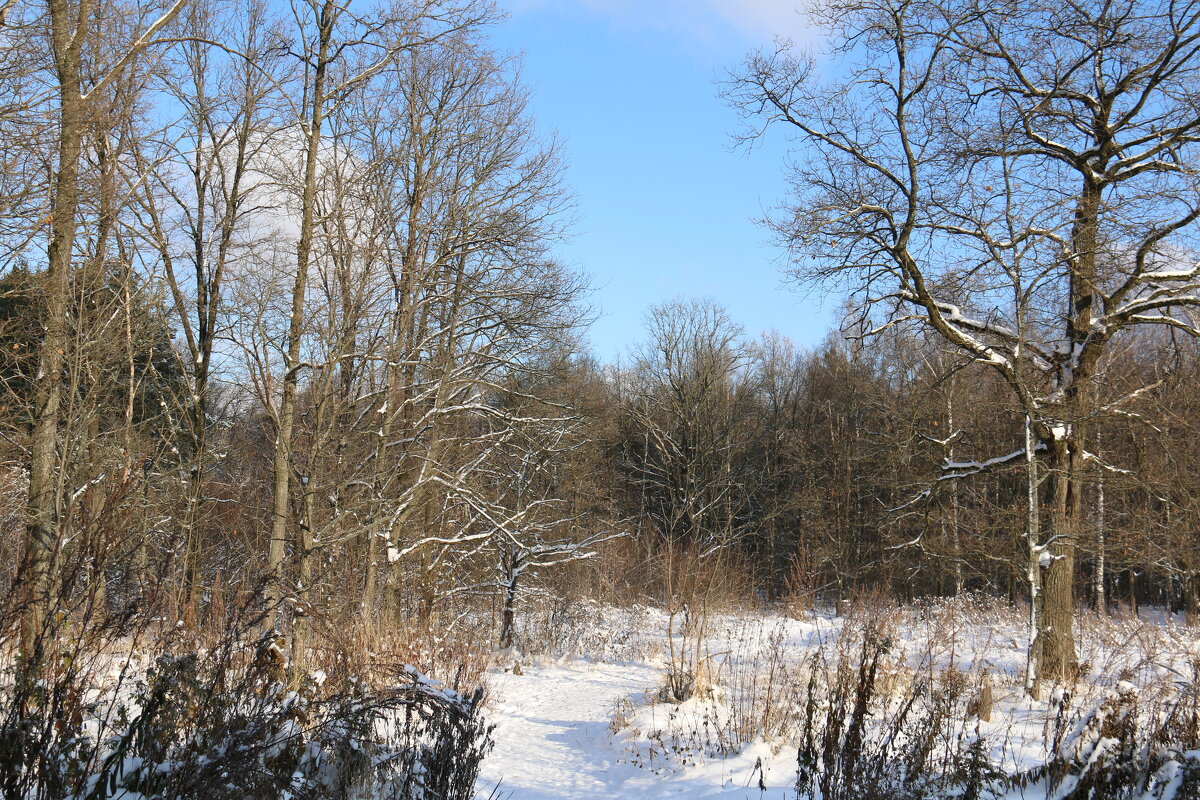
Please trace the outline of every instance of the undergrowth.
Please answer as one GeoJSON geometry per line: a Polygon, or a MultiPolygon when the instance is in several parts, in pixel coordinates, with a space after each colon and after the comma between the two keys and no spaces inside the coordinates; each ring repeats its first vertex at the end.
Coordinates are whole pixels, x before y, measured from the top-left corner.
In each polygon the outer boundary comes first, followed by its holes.
{"type": "Polygon", "coordinates": [[[1194,630],[1166,621],[1082,616],[1078,632],[1084,661],[1077,684],[1057,688],[1046,702],[1032,700],[1023,693],[1021,672],[1021,612],[989,598],[969,597],[899,606],[879,601],[857,605],[844,619],[817,617],[802,623],[776,618],[732,616],[714,620],[704,649],[709,688],[680,700],[667,686],[646,693],[648,706],[619,705],[612,726],[627,733],[629,762],[660,770],[734,755],[756,740],[796,755],[796,795],[803,800],[924,800],[1035,797],[1050,800],[1195,800],[1200,797],[1200,660],[1194,630]]]}
{"type": "Polygon", "coordinates": [[[94,618],[73,638],[62,634],[67,621],[59,619],[54,635],[39,636],[34,658],[19,657],[11,637],[0,641],[5,657],[0,676],[0,796],[5,800],[178,800],[358,799],[463,800],[472,797],[480,762],[491,746],[491,730],[481,717],[482,687],[462,695],[409,668],[396,667],[384,681],[377,673],[371,680],[344,671],[332,678],[319,669],[303,674],[289,668],[283,636],[270,629],[263,633],[262,617],[246,612],[216,640],[200,647],[185,630],[151,631],[127,621],[94,618]]]}

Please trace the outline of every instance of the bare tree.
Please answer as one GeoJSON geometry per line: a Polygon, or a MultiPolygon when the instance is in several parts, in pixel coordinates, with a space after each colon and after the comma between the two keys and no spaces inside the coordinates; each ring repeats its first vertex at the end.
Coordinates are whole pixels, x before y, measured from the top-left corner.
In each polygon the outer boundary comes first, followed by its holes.
{"type": "MultiPolygon", "coordinates": [[[[466,15],[451,3],[446,6],[427,0],[407,6],[397,5],[360,17],[347,3],[334,0],[307,0],[294,4],[293,13],[298,29],[299,43],[294,53],[301,63],[300,97],[291,123],[298,130],[305,156],[293,183],[298,232],[286,337],[283,347],[283,371],[279,401],[274,416],[276,424],[272,521],[267,565],[271,576],[269,598],[276,606],[283,597],[282,586],[285,552],[289,529],[293,439],[300,372],[312,366],[302,362],[301,351],[306,322],[305,308],[317,229],[318,185],[323,167],[320,157],[326,126],[335,119],[330,110],[392,65],[401,53],[432,42],[469,23],[471,7],[466,15]]],[[[311,532],[301,526],[295,548],[303,563],[311,549],[311,532]]]]}
{"type": "Polygon", "coordinates": [[[678,302],[652,307],[647,318],[650,339],[641,349],[629,383],[626,411],[632,423],[625,458],[631,478],[644,498],[647,517],[653,521],[664,540],[672,544],[692,544],[704,551],[715,551],[732,543],[743,533],[741,513],[747,498],[743,456],[747,446],[744,434],[751,393],[742,373],[747,355],[739,339],[741,331],[722,308],[708,301],[678,302]]]}
{"type": "Polygon", "coordinates": [[[80,168],[86,132],[94,103],[143,51],[157,44],[157,37],[187,2],[182,0],[160,7],[150,4],[136,9],[147,19],[120,48],[107,41],[104,51],[95,51],[94,28],[114,9],[87,1],[49,0],[47,6],[54,92],[56,103],[57,138],[53,180],[47,205],[46,292],[44,334],[37,377],[33,432],[30,447],[30,476],[26,572],[32,600],[23,643],[28,648],[45,623],[45,599],[49,593],[59,541],[61,501],[57,476],[62,394],[62,374],[70,344],[68,337],[68,302],[80,204],[80,168]]]}
{"type": "MultiPolygon", "coordinates": [[[[371,195],[373,219],[384,221],[379,268],[386,270],[390,297],[381,390],[376,402],[379,430],[371,483],[379,520],[366,531],[386,530],[387,560],[385,604],[389,617],[400,613],[399,593],[404,586],[423,586],[422,613],[427,613],[435,597],[434,578],[459,549],[472,550],[492,534],[468,522],[482,505],[477,479],[488,475],[518,419],[490,399],[505,392],[509,379],[533,370],[540,349],[575,328],[580,281],[546,256],[547,245],[560,234],[565,205],[556,146],[539,140],[528,114],[526,93],[507,63],[488,52],[474,30],[465,30],[432,48],[409,52],[379,87],[382,95],[404,101],[386,106],[363,133],[379,185],[371,195]]],[[[530,413],[535,417],[560,417],[558,410],[543,408],[530,413]]]]}
{"type": "Polygon", "coordinates": [[[156,255],[171,309],[183,338],[177,354],[189,379],[187,394],[178,413],[184,438],[179,478],[185,503],[180,522],[182,543],[181,571],[185,613],[192,616],[199,598],[202,524],[208,508],[203,492],[212,457],[209,447],[214,376],[220,374],[218,342],[227,321],[225,287],[235,264],[246,257],[258,203],[265,203],[263,150],[270,142],[274,113],[270,103],[281,79],[278,56],[269,51],[274,42],[266,7],[252,0],[244,4],[205,4],[192,6],[176,21],[181,43],[159,72],[159,93],[182,112],[166,126],[163,136],[144,135],[136,152],[139,170],[147,177],[139,187],[135,231],[156,255]]]}
{"type": "Polygon", "coordinates": [[[1029,556],[1037,617],[1035,645],[1042,677],[1069,678],[1076,662],[1072,627],[1076,544],[1083,531],[1083,478],[1095,412],[1095,381],[1110,343],[1138,325],[1161,325],[1197,334],[1192,310],[1200,305],[1200,266],[1194,251],[1195,221],[1200,215],[1195,163],[1200,121],[1193,94],[1200,72],[1200,6],[1193,2],[1158,6],[1131,0],[1077,4],[873,1],[825,3],[818,12],[845,71],[824,84],[814,59],[797,57],[787,45],[754,55],[729,86],[729,97],[755,122],[783,124],[808,147],[794,174],[795,202],[772,224],[794,256],[797,278],[847,281],[879,328],[906,322],[925,324],[968,357],[998,372],[1025,413],[1029,434],[1013,453],[971,463],[950,462],[946,476],[963,476],[1028,457],[1030,473],[1029,556]],[[1038,533],[1040,494],[1049,529],[1038,533]],[[966,289],[964,303],[954,303],[946,295],[966,289]]]}

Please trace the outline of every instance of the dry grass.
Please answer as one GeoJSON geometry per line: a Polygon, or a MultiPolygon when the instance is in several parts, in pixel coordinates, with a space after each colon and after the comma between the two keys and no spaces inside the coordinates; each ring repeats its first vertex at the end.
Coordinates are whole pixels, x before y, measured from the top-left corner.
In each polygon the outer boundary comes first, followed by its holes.
{"type": "Polygon", "coordinates": [[[1174,620],[1080,615],[1077,634],[1085,663],[1075,684],[1056,688],[1045,702],[1032,701],[1023,692],[1024,613],[990,597],[967,596],[899,606],[880,597],[859,601],[844,618],[812,617],[803,622],[781,617],[739,615],[713,619],[704,649],[712,690],[680,704],[670,691],[651,696],[666,704],[660,712],[623,708],[614,726],[639,725],[630,751],[637,764],[675,759],[681,764],[734,753],[753,740],[771,742],[777,750],[798,747],[802,791],[848,800],[982,796],[981,792],[1016,787],[1066,798],[1113,799],[1167,796],[1163,776],[1171,770],[1200,797],[1200,689],[1200,648],[1196,630],[1174,620]],[[1106,752],[1096,756],[1096,740],[1116,740],[1106,752]],[[1102,782],[1100,774],[1125,776],[1102,782]]]}
{"type": "Polygon", "coordinates": [[[466,615],[448,619],[433,619],[423,624],[413,620],[401,627],[381,625],[369,620],[349,621],[339,626],[320,630],[315,636],[309,656],[310,667],[324,670],[331,678],[353,675],[369,680],[374,685],[387,685],[410,668],[442,681],[449,687],[467,695],[486,684],[486,673],[491,664],[493,632],[478,616],[466,615]]]}

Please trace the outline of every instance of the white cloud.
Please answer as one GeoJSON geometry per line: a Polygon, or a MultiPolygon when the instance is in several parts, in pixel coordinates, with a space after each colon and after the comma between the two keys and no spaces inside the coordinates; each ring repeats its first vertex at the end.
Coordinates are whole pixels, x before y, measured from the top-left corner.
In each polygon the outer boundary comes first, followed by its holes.
{"type": "Polygon", "coordinates": [[[717,13],[750,34],[764,34],[769,37],[778,36],[787,36],[798,38],[808,33],[804,16],[795,5],[787,0],[704,0],[717,13]]]}
{"type": "Polygon", "coordinates": [[[507,7],[515,14],[535,12],[574,12],[605,19],[619,27],[670,32],[701,41],[728,39],[731,29],[750,43],[768,43],[775,35],[801,39],[806,38],[807,32],[804,17],[790,0],[523,0],[508,0],[507,7]]]}

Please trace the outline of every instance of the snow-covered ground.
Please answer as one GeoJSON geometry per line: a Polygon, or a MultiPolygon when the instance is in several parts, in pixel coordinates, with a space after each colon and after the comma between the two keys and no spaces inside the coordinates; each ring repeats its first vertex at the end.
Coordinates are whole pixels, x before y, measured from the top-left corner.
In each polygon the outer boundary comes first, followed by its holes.
{"type": "MultiPolygon", "coordinates": [[[[1022,610],[983,596],[899,606],[880,601],[855,607],[848,616],[756,609],[693,618],[648,607],[623,608],[551,598],[521,616],[516,649],[488,654],[485,636],[462,641],[460,653],[476,654],[487,673],[486,721],[494,725],[494,748],[484,760],[475,793],[483,800],[604,800],[608,798],[770,800],[797,798],[797,763],[804,764],[805,800],[850,782],[867,782],[876,798],[894,796],[889,788],[921,784],[905,797],[941,800],[966,794],[989,800],[1076,800],[1076,796],[1147,800],[1200,800],[1200,627],[1171,614],[1078,616],[1079,679],[1068,686],[1046,686],[1040,699],[1030,699],[1023,686],[1024,642],[1022,610]],[[1089,794],[1094,781],[1122,774],[1121,793],[1089,794]]],[[[274,637],[232,644],[247,656],[219,661],[207,672],[193,655],[155,657],[135,641],[116,640],[71,663],[84,671],[65,687],[84,689],[88,714],[47,727],[44,739],[91,777],[109,758],[93,759],[56,732],[77,723],[85,737],[98,742],[152,729],[181,742],[143,763],[142,755],[113,762],[106,779],[112,798],[136,796],[121,783],[151,772],[191,780],[196,764],[225,765],[231,752],[250,754],[258,774],[285,742],[303,743],[301,769],[285,764],[283,780],[308,781],[334,764],[361,765],[362,741],[375,752],[426,753],[414,743],[430,731],[394,728],[404,711],[380,709],[377,722],[347,741],[339,737],[359,695],[331,696],[311,706],[307,697],[326,682],[320,671],[298,692],[287,692],[272,669],[286,658],[274,637]],[[129,726],[126,713],[144,708],[149,685],[170,692],[164,713],[129,726]],[[222,683],[233,691],[197,693],[220,668],[246,678],[222,683]],[[200,702],[207,711],[194,717],[173,711],[200,702]]],[[[424,699],[449,708],[458,697],[416,672],[408,673],[424,699]]],[[[390,796],[387,781],[415,772],[381,772],[378,796],[390,796]]]]}
{"type": "Polygon", "coordinates": [[[629,698],[637,699],[656,688],[661,678],[661,668],[645,664],[622,665],[575,661],[525,667],[521,676],[508,671],[491,675],[490,685],[494,704],[489,718],[496,723],[494,752],[485,760],[480,780],[480,796],[495,794],[515,800],[584,800],[640,798],[783,798],[794,781],[794,761],[780,752],[774,759],[766,746],[750,747],[738,755],[684,767],[670,761],[640,764],[638,747],[631,745],[626,732],[613,732],[614,711],[629,698]],[[755,767],[759,758],[766,760],[766,794],[759,790],[760,770],[755,767]]]}
{"type": "MultiPolygon", "coordinates": [[[[664,702],[664,679],[683,642],[665,614],[655,609],[614,609],[589,604],[581,609],[531,616],[521,637],[530,653],[506,653],[489,676],[489,720],[495,723],[495,750],[483,763],[478,795],[517,800],[562,800],[616,798],[795,798],[799,717],[811,674],[830,677],[839,658],[857,658],[863,622],[813,613],[796,618],[769,612],[716,615],[706,620],[702,645],[695,649],[712,690],[682,703],[664,702]],[[513,661],[521,661],[520,675],[512,670],[513,661]]],[[[1025,641],[1022,612],[986,598],[965,598],[885,611],[889,645],[879,668],[880,713],[891,713],[909,697],[930,697],[958,680],[961,694],[953,716],[945,721],[945,735],[963,744],[979,736],[993,765],[1009,774],[1023,774],[1040,765],[1063,740],[1053,732],[1075,726],[1119,686],[1136,685],[1150,714],[1165,690],[1189,701],[1200,661],[1197,629],[1167,617],[1080,618],[1078,639],[1083,675],[1067,695],[1047,688],[1043,700],[1031,700],[1022,689],[1025,641]],[[979,720],[969,709],[986,682],[992,702],[990,721],[979,720]]],[[[1005,790],[1007,798],[1044,796],[1047,788],[1034,778],[1026,788],[1005,790]]]]}

